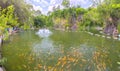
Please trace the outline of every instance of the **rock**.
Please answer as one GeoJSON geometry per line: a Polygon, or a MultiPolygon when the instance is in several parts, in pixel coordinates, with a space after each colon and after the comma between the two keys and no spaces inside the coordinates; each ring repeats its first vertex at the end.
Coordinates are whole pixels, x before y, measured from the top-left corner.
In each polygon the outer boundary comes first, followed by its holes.
{"type": "Polygon", "coordinates": [[[106,38],[110,39],[112,37],[108,36],[106,38]]]}
{"type": "Polygon", "coordinates": [[[4,68],[0,67],[0,71],[3,71],[3,69],[4,68]]]}
{"type": "Polygon", "coordinates": [[[96,34],[94,35],[99,37],[101,35],[98,34],[96,34]]]}
{"type": "Polygon", "coordinates": [[[6,71],[6,70],[4,66],[2,66],[1,68],[0,66],[0,71],[6,71]]]}
{"type": "Polygon", "coordinates": [[[106,36],[102,35],[103,38],[106,38],[104,37],[106,36]]]}

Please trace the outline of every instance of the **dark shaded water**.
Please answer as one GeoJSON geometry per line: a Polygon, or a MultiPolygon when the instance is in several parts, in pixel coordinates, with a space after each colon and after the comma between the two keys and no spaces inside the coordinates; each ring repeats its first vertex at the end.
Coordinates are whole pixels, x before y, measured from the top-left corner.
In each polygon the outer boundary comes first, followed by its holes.
{"type": "Polygon", "coordinates": [[[4,44],[3,49],[3,56],[7,58],[7,62],[5,64],[7,71],[120,71],[120,65],[117,63],[120,62],[120,41],[109,39],[104,38],[100,37],[92,36],[84,32],[69,32],[53,31],[53,34],[48,38],[41,38],[37,35],[36,35],[34,31],[25,31],[12,36],[11,37],[11,42],[4,44]]]}

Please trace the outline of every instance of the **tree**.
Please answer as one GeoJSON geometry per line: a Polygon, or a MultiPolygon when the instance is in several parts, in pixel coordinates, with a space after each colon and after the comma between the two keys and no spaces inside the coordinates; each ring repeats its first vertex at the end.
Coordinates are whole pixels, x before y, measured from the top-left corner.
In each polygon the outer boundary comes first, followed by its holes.
{"type": "Polygon", "coordinates": [[[32,18],[32,14],[31,10],[32,12],[31,7],[32,9],[31,5],[29,5],[24,1],[26,0],[0,0],[0,5],[2,8],[6,8],[11,5],[15,6],[14,7],[14,14],[17,18],[18,16],[18,22],[20,23],[19,26],[21,26],[25,24],[27,24],[27,26],[31,25],[33,21],[32,18]]]}
{"type": "Polygon", "coordinates": [[[67,8],[70,6],[70,1],[68,0],[63,0],[62,5],[67,8]]]}
{"type": "Polygon", "coordinates": [[[41,11],[39,10],[38,10],[34,12],[35,16],[41,15],[41,11]]]}
{"type": "Polygon", "coordinates": [[[46,22],[48,21],[46,16],[44,15],[38,15],[40,16],[36,16],[34,19],[34,25],[36,28],[45,27],[46,27],[46,22]]]}
{"type": "Polygon", "coordinates": [[[18,25],[17,18],[14,14],[14,6],[12,5],[10,6],[6,7],[8,8],[2,9],[0,7],[0,29],[1,35],[5,30],[6,28],[16,26],[18,25]]]}
{"type": "Polygon", "coordinates": [[[104,0],[89,0],[92,2],[92,6],[96,7],[101,4],[102,4],[104,0]]]}
{"type": "Polygon", "coordinates": [[[111,34],[112,36],[114,29],[117,29],[119,19],[120,13],[119,14],[120,9],[119,4],[116,3],[120,3],[120,1],[116,0],[105,0],[102,4],[97,7],[98,11],[101,16],[101,19],[104,25],[103,27],[105,28],[104,31],[106,34],[111,34]]]}

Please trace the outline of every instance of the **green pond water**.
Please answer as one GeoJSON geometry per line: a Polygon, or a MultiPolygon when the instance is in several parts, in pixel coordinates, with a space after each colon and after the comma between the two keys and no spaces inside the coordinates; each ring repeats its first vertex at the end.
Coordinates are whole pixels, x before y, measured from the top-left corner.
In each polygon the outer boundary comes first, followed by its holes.
{"type": "Polygon", "coordinates": [[[2,50],[3,56],[8,59],[7,60],[4,65],[7,71],[120,71],[120,41],[116,40],[110,39],[94,36],[92,36],[84,32],[67,32],[57,31],[53,31],[52,30],[53,34],[47,38],[42,38],[35,34],[37,32],[35,31],[25,31],[13,35],[10,39],[10,42],[7,42],[3,45],[2,50]]]}

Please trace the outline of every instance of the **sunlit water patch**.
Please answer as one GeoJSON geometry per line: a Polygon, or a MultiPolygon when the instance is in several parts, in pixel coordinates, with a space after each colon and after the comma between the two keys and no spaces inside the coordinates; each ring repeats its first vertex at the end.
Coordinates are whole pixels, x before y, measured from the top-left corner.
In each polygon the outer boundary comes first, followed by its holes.
{"type": "Polygon", "coordinates": [[[51,54],[60,54],[61,53],[61,49],[59,48],[57,47],[59,46],[54,45],[54,43],[51,39],[47,38],[42,39],[40,42],[38,42],[33,44],[33,53],[35,53],[38,57],[46,54],[50,55],[51,54]]]}

